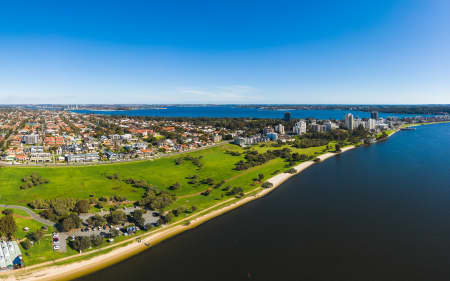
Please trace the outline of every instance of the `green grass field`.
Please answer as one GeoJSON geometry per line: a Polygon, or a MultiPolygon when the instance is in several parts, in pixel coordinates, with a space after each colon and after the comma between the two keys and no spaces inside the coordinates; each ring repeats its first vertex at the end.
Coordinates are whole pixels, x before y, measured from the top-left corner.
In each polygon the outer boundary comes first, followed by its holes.
{"type": "MultiPolygon", "coordinates": [[[[151,161],[147,161],[80,167],[0,167],[0,203],[25,205],[36,199],[69,198],[83,198],[120,195],[130,200],[139,200],[145,191],[141,188],[137,188],[125,183],[121,179],[132,178],[144,180],[159,189],[169,191],[168,187],[177,182],[182,186],[178,190],[169,192],[175,193],[180,199],[173,205],[179,205],[185,202],[191,205],[195,203],[201,204],[205,201],[214,201],[209,198],[220,194],[216,190],[208,197],[196,195],[209,187],[204,184],[190,185],[186,177],[196,174],[201,179],[212,178],[216,183],[224,180],[228,185],[239,186],[247,190],[252,188],[252,179],[262,172],[267,179],[275,170],[284,171],[284,162],[280,159],[271,160],[263,165],[244,171],[233,170],[235,163],[243,159],[243,156],[232,156],[224,152],[231,150],[243,152],[242,148],[227,144],[222,146],[190,153],[188,154],[195,157],[202,156],[201,160],[203,167],[199,169],[189,161],[184,161],[181,165],[176,165],[174,160],[182,155],[164,158],[151,161]],[[21,179],[32,174],[35,173],[51,182],[47,184],[43,184],[24,190],[20,190],[21,179]],[[118,174],[121,180],[110,180],[105,177],[112,174],[118,174]]],[[[315,147],[306,149],[291,149],[309,155],[316,155],[322,153],[325,147],[315,147]]],[[[260,153],[270,149],[281,149],[268,146],[262,147],[254,146],[260,153]]]]}
{"type": "MultiPolygon", "coordinates": [[[[76,252],[68,248],[68,253],[60,253],[53,251],[52,245],[51,234],[54,230],[54,228],[49,226],[48,231],[44,232],[44,236],[39,243],[34,244],[30,249],[26,250],[19,244],[22,252],[24,261],[27,266],[50,260],[56,259],[75,254],[76,252]]],[[[25,211],[14,209],[13,212],[13,216],[17,226],[16,238],[18,241],[22,241],[25,238],[27,233],[33,232],[41,229],[44,225],[32,219],[25,211]],[[29,230],[27,232],[23,229],[28,226],[29,230]]],[[[0,212],[4,210],[6,208],[0,208],[0,212]]]]}
{"type": "MultiPolygon", "coordinates": [[[[261,183],[276,174],[287,171],[286,162],[280,158],[273,159],[261,165],[241,171],[237,171],[233,169],[236,163],[244,159],[244,155],[232,156],[227,151],[245,152],[243,148],[229,144],[185,154],[155,160],[81,167],[0,167],[0,203],[24,205],[36,199],[69,198],[79,199],[92,197],[112,196],[116,195],[124,196],[129,200],[139,200],[144,193],[144,189],[131,186],[122,180],[129,178],[144,180],[160,190],[165,190],[177,195],[177,200],[167,209],[195,206],[200,210],[213,206],[220,202],[234,197],[227,196],[222,187],[229,186],[243,188],[244,192],[249,192],[259,187],[261,183]],[[20,190],[21,179],[32,174],[36,173],[43,178],[49,180],[49,184],[43,184],[24,190],[20,190]],[[199,179],[213,178],[215,183],[226,181],[221,188],[214,189],[205,184],[189,184],[187,177],[192,175],[198,175],[199,179]],[[179,165],[175,165],[175,159],[187,155],[201,157],[202,168],[198,168],[190,161],[185,161],[179,165]],[[176,182],[180,183],[180,188],[174,191],[167,189],[176,182]],[[106,175],[119,174],[119,180],[109,180],[106,175]],[[199,194],[208,188],[212,191],[208,196],[199,194]],[[262,181],[254,181],[261,173],[265,176],[262,181]]],[[[27,251],[22,248],[25,264],[31,265],[76,254],[76,252],[68,247],[68,253],[57,253],[52,250],[51,235],[46,235],[40,242],[27,251]]],[[[26,234],[23,227],[29,227],[31,231],[35,231],[43,226],[30,218],[26,212],[19,210],[14,210],[18,230],[16,234],[18,240],[24,239],[26,234]]],[[[251,147],[261,153],[271,149],[281,149],[288,147],[294,152],[315,156],[334,150],[334,145],[330,144],[329,151],[325,146],[302,149],[293,148],[288,145],[273,148],[270,142],[264,146],[258,145],[251,147]]],[[[174,223],[192,214],[183,213],[174,218],[174,223]]],[[[48,232],[53,232],[53,227],[48,232]]]]}

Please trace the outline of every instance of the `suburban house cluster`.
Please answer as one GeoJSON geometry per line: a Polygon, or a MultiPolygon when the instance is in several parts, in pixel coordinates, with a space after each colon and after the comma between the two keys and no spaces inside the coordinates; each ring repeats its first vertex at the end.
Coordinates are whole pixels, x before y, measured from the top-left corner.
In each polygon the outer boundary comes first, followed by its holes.
{"type": "Polygon", "coordinates": [[[13,163],[76,163],[83,162],[116,161],[154,157],[167,153],[188,151],[211,145],[222,141],[223,130],[218,130],[212,126],[197,126],[187,122],[163,121],[149,121],[136,118],[117,118],[95,115],[84,115],[68,111],[24,110],[12,110],[10,111],[0,112],[0,142],[2,150],[1,160],[13,163]]]}

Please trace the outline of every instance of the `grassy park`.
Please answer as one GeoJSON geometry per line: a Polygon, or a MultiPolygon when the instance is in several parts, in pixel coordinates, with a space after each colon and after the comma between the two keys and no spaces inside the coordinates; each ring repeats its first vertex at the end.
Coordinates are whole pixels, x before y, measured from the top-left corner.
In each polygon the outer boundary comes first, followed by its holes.
{"type": "MultiPolygon", "coordinates": [[[[178,205],[186,201],[202,205],[212,197],[220,194],[219,190],[214,190],[209,197],[198,194],[208,188],[208,184],[189,184],[188,176],[197,175],[199,180],[210,178],[216,183],[223,181],[228,185],[241,187],[247,191],[254,187],[253,179],[261,172],[266,180],[276,171],[284,172],[286,163],[281,158],[273,159],[261,165],[242,171],[233,170],[235,163],[244,159],[243,153],[244,149],[234,145],[227,144],[209,149],[185,154],[194,157],[201,157],[200,161],[202,165],[200,169],[190,161],[184,161],[180,164],[175,164],[175,159],[183,156],[178,155],[150,161],[144,161],[92,166],[62,167],[0,167],[0,203],[7,204],[27,205],[31,201],[38,199],[69,198],[80,199],[92,197],[97,198],[104,196],[108,197],[117,195],[125,197],[131,201],[139,200],[146,190],[138,188],[124,182],[123,179],[130,178],[142,180],[159,190],[164,190],[177,195],[178,200],[174,204],[178,205]],[[50,181],[46,184],[41,184],[25,190],[19,189],[23,178],[33,173],[50,181]],[[170,191],[169,186],[179,183],[179,188],[170,191]],[[240,152],[241,156],[231,156],[228,151],[240,152]],[[107,175],[117,174],[119,179],[108,179],[107,175]]],[[[326,146],[301,149],[289,147],[294,152],[310,155],[315,155],[323,153],[326,146]]],[[[281,149],[289,145],[274,148],[269,145],[262,147],[254,147],[260,154],[270,149],[281,149]]]]}
{"type": "MultiPolygon", "coordinates": [[[[233,199],[235,195],[227,194],[227,190],[239,186],[245,194],[260,187],[263,182],[276,174],[284,172],[289,168],[285,159],[277,157],[255,166],[242,170],[235,169],[235,163],[245,159],[246,149],[230,144],[225,144],[220,146],[194,152],[162,158],[154,160],[90,166],[45,167],[0,167],[0,204],[12,204],[25,206],[33,200],[59,199],[63,198],[80,199],[120,196],[128,200],[120,204],[128,205],[142,198],[146,190],[126,182],[126,179],[131,178],[143,181],[154,189],[171,193],[176,195],[176,199],[165,209],[172,210],[180,207],[189,208],[195,206],[198,211],[208,208],[228,199],[233,199]],[[31,180],[32,173],[36,179],[45,179],[45,183],[34,184],[26,189],[19,188],[23,183],[31,180]],[[195,184],[192,183],[192,175],[197,175],[195,184]],[[178,187],[174,189],[168,188],[177,183],[178,187]],[[206,179],[212,180],[214,184],[206,183],[206,179]],[[220,182],[220,188],[213,188],[220,182]],[[203,194],[205,190],[209,190],[208,195],[203,194]],[[197,158],[197,162],[191,160],[197,158]]],[[[27,250],[22,248],[24,260],[27,266],[76,254],[77,252],[69,247],[66,253],[53,252],[50,233],[55,230],[51,226],[42,239],[27,250]]],[[[334,142],[323,146],[304,148],[295,148],[286,144],[280,146],[268,143],[263,145],[257,145],[250,148],[261,154],[271,150],[289,148],[292,152],[307,155],[310,159],[326,152],[334,150],[334,142]]],[[[27,237],[27,233],[36,231],[42,228],[42,224],[34,220],[25,211],[14,209],[14,216],[17,226],[16,238],[19,242],[27,237]],[[24,231],[25,226],[31,230],[24,231]]],[[[182,212],[173,219],[174,223],[193,214],[188,212],[182,212]]],[[[107,209],[112,206],[103,206],[107,209]]],[[[91,211],[96,211],[93,206],[91,211]]]]}

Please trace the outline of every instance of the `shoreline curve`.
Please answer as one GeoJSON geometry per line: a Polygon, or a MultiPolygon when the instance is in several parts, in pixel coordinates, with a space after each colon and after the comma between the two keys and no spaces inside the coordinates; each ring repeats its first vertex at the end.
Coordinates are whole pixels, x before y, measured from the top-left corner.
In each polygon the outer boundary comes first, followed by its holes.
{"type": "MultiPolygon", "coordinates": [[[[212,219],[257,199],[262,198],[276,189],[283,183],[290,178],[300,173],[311,166],[317,163],[312,160],[308,160],[293,167],[297,172],[293,174],[287,173],[278,174],[267,180],[273,184],[272,188],[260,189],[255,195],[247,196],[235,202],[215,210],[208,212],[209,210],[214,209],[235,199],[230,199],[201,211],[208,213],[198,216],[191,220],[189,225],[179,224],[181,221],[172,226],[168,226],[157,231],[153,234],[141,234],[145,236],[140,243],[136,241],[137,237],[124,241],[125,246],[117,245],[111,246],[112,251],[84,260],[61,265],[50,264],[41,266],[37,265],[32,269],[25,268],[19,271],[12,271],[0,276],[4,280],[21,280],[32,281],[43,280],[47,281],[54,280],[70,280],[90,274],[122,261],[143,251],[151,249],[144,244],[149,243],[153,246],[167,239],[198,226],[212,219]]],[[[317,157],[321,160],[319,163],[325,160],[355,148],[355,146],[343,147],[339,153],[328,152],[317,157]]],[[[67,259],[80,257],[84,254],[64,258],[67,259]]],[[[95,254],[88,252],[83,255],[95,254]]],[[[247,193],[254,193],[254,190],[247,193]]],[[[106,249],[98,249],[101,251],[106,249]]]]}

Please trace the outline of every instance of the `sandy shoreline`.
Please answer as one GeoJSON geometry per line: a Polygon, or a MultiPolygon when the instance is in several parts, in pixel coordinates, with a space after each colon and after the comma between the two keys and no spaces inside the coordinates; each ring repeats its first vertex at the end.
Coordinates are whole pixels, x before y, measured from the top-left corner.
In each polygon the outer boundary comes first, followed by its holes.
{"type": "MultiPolygon", "coordinates": [[[[130,244],[114,249],[109,252],[89,259],[62,265],[53,265],[52,263],[44,264],[46,267],[40,268],[36,266],[33,270],[27,270],[27,268],[2,274],[0,274],[0,279],[7,280],[67,280],[76,278],[96,271],[116,263],[149,248],[144,244],[149,242],[152,246],[166,239],[197,226],[207,221],[245,204],[266,195],[275,189],[292,176],[296,175],[314,164],[314,161],[306,161],[294,167],[296,174],[282,173],[277,175],[267,180],[273,184],[273,188],[263,189],[254,195],[245,197],[231,204],[215,210],[208,212],[209,210],[217,208],[217,206],[213,206],[201,211],[207,213],[191,220],[189,225],[185,225],[181,224],[164,228],[159,230],[153,234],[143,234],[142,242],[138,243],[135,236],[130,244]]],[[[317,157],[323,161],[340,153],[326,153],[317,157]]],[[[354,148],[356,146],[349,146],[342,149],[341,153],[354,148]]],[[[230,199],[218,204],[218,206],[225,204],[234,199],[230,199]]],[[[61,260],[68,260],[79,256],[72,256],[61,260]]]]}

